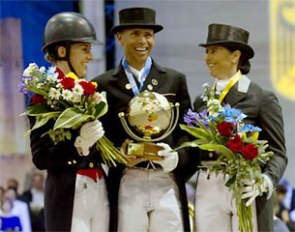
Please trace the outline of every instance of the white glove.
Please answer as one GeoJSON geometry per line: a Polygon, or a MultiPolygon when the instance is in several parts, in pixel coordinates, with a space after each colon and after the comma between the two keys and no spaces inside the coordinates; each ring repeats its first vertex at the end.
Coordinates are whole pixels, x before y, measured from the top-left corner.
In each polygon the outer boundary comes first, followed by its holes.
{"type": "Polygon", "coordinates": [[[268,199],[269,199],[273,191],[273,185],[270,179],[267,175],[263,174],[262,177],[262,184],[260,187],[258,184],[253,181],[247,180],[243,180],[244,187],[242,190],[242,194],[241,199],[248,199],[246,203],[246,206],[250,206],[253,203],[257,196],[261,195],[264,193],[268,193],[267,198],[268,199]]]}
{"type": "Polygon", "coordinates": [[[80,136],[77,137],[75,141],[74,145],[77,149],[79,154],[85,156],[89,155],[89,148],[93,146],[99,139],[103,137],[105,132],[104,130],[101,122],[97,120],[96,120],[84,124],[81,128],[80,131],[80,136]]]}
{"type": "Polygon", "coordinates": [[[164,158],[163,160],[154,160],[153,162],[161,165],[165,173],[171,172],[171,171],[175,169],[178,163],[179,158],[177,152],[172,151],[171,147],[167,144],[163,143],[158,143],[157,145],[161,146],[165,149],[158,152],[158,155],[164,158]]]}

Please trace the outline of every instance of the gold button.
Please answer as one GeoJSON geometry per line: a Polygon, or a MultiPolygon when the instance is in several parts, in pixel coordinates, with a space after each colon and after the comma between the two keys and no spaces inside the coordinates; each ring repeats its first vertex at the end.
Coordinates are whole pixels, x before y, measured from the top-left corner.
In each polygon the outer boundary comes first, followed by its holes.
{"type": "Polygon", "coordinates": [[[152,84],[154,85],[158,85],[158,81],[156,79],[152,79],[152,84]]]}
{"type": "Polygon", "coordinates": [[[68,161],[68,165],[71,165],[73,163],[70,161],[68,161]]]}
{"type": "Polygon", "coordinates": [[[91,168],[95,167],[94,166],[94,165],[91,161],[89,164],[90,169],[91,168]]]}
{"type": "Polygon", "coordinates": [[[147,89],[151,91],[153,90],[153,86],[150,84],[148,84],[147,89]]]}
{"type": "Polygon", "coordinates": [[[74,165],[75,164],[78,162],[75,160],[72,161],[74,165]]]}

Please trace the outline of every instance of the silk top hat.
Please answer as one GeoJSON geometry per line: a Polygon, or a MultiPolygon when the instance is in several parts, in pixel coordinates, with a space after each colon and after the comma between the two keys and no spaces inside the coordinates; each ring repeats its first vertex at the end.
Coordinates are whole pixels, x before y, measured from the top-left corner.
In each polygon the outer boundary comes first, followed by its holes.
{"type": "Polygon", "coordinates": [[[241,51],[244,56],[248,59],[251,59],[254,55],[254,51],[248,44],[249,32],[241,28],[228,25],[220,24],[210,24],[208,28],[208,33],[207,42],[205,43],[199,44],[199,46],[206,47],[210,45],[220,45],[231,48],[236,49],[241,51]]]}
{"type": "Polygon", "coordinates": [[[157,25],[155,21],[156,13],[153,9],[147,8],[125,8],[127,9],[122,9],[119,13],[119,25],[115,26],[112,28],[112,32],[115,33],[124,29],[129,28],[148,28],[153,29],[155,33],[160,31],[164,28],[160,25],[157,25]]]}

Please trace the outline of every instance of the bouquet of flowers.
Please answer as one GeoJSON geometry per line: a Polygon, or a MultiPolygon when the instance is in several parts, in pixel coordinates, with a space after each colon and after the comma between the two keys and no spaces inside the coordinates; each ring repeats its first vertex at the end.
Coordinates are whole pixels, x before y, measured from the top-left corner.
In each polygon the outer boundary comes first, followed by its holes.
{"type": "MultiPolygon", "coordinates": [[[[71,140],[71,129],[78,129],[86,122],[97,119],[106,113],[108,109],[105,92],[100,93],[96,92],[96,83],[91,82],[83,79],[78,79],[72,72],[66,77],[57,67],[51,67],[46,70],[44,66],[39,68],[34,62],[24,70],[21,84],[20,85],[20,91],[31,98],[31,102],[22,115],[35,117],[35,122],[32,128],[26,134],[36,129],[41,127],[51,120],[55,121],[54,126],[47,133],[55,144],[67,140],[71,140]]],[[[116,162],[126,163],[125,159],[117,148],[104,136],[96,142],[96,148],[100,150],[102,158],[108,166],[116,166],[116,162]]]]}
{"type": "Polygon", "coordinates": [[[184,143],[178,149],[185,147],[198,147],[202,150],[218,153],[218,158],[216,162],[208,167],[211,173],[223,173],[227,179],[226,186],[233,192],[233,197],[236,201],[237,209],[239,220],[239,231],[244,232],[253,231],[253,224],[251,219],[252,215],[252,207],[246,207],[246,199],[241,199],[243,184],[243,180],[248,180],[258,185],[260,193],[262,193],[262,176],[260,164],[266,162],[274,153],[266,150],[268,146],[267,141],[258,139],[260,128],[243,122],[247,116],[237,109],[232,108],[228,105],[222,106],[218,99],[218,94],[206,84],[202,97],[203,101],[207,102],[207,107],[204,111],[197,113],[189,110],[183,118],[187,125],[181,124],[180,127],[196,138],[196,140],[184,143]]]}

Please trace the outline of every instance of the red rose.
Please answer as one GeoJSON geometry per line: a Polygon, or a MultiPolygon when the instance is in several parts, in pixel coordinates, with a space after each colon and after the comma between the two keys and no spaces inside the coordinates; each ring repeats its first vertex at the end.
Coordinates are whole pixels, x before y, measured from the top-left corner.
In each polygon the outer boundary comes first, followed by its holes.
{"type": "Polygon", "coordinates": [[[235,138],[230,139],[227,143],[227,147],[233,152],[236,153],[240,152],[241,148],[242,150],[242,145],[243,145],[240,137],[237,133],[234,137],[235,138]]]}
{"type": "Polygon", "coordinates": [[[82,81],[78,83],[82,86],[82,87],[84,91],[84,95],[90,95],[94,94],[96,90],[96,86],[91,82],[82,81]]]}
{"type": "Polygon", "coordinates": [[[228,137],[230,137],[232,133],[234,126],[234,124],[233,123],[222,121],[224,122],[222,122],[217,125],[217,129],[221,136],[228,137]]]}
{"type": "Polygon", "coordinates": [[[32,104],[45,104],[46,103],[46,99],[41,95],[35,94],[37,95],[33,95],[31,100],[32,102],[32,104]]]}
{"type": "Polygon", "coordinates": [[[75,81],[74,79],[69,77],[66,77],[62,79],[60,83],[61,83],[63,88],[66,89],[71,90],[73,89],[75,85],[75,81]]]}
{"type": "Polygon", "coordinates": [[[258,156],[258,151],[257,147],[253,144],[248,144],[241,149],[242,156],[250,160],[252,160],[258,156]]]}

